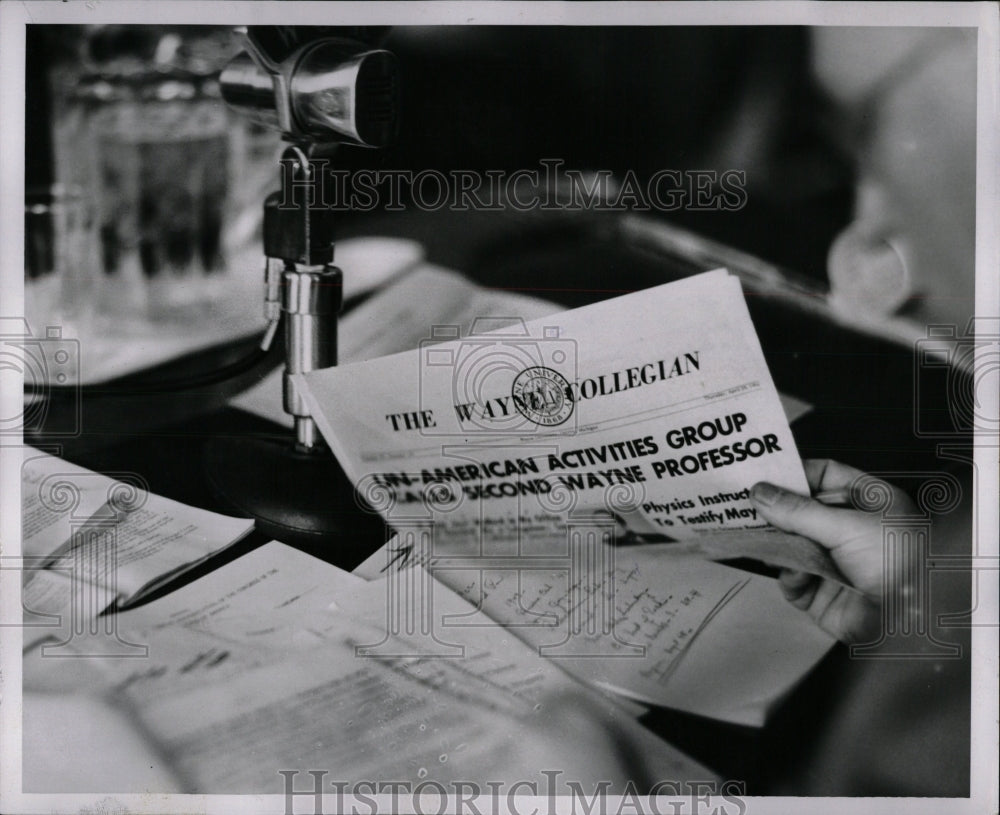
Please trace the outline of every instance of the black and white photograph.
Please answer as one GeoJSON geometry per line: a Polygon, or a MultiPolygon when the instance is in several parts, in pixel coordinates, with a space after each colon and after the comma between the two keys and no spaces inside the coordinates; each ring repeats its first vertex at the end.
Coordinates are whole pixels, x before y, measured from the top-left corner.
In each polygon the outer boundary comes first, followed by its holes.
{"type": "Polygon", "coordinates": [[[0,812],[106,815],[193,813],[544,815],[754,815],[758,812],[985,813],[997,812],[1000,331],[998,212],[1000,9],[988,2],[422,2],[35,0],[0,5],[0,812]]]}

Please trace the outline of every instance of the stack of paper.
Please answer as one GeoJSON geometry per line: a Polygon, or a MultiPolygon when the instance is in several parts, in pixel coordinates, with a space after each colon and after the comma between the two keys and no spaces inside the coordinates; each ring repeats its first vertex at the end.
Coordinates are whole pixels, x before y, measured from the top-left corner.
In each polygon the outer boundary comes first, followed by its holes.
{"type": "MultiPolygon", "coordinates": [[[[479,624],[459,632],[449,655],[434,654],[418,631],[391,635],[375,613],[386,602],[383,584],[364,581],[281,544],[271,543],[151,604],[116,616],[120,637],[149,646],[146,660],[75,660],[100,676],[64,681],[111,701],[147,739],[146,753],[163,758],[156,777],[176,779],[183,792],[284,793],[282,773],[320,769],[349,790],[390,781],[411,784],[495,783],[507,788],[521,780],[545,786],[540,770],[553,767],[588,790],[606,778],[619,790],[631,780],[641,792],[655,779],[710,779],[713,774],[635,724],[631,712],[588,690],[482,616],[458,595],[438,592],[439,608],[479,624]],[[593,727],[594,744],[582,745],[566,738],[567,698],[584,711],[593,727]],[[643,761],[625,763],[613,750],[617,739],[633,744],[643,761]]],[[[25,659],[25,686],[33,690],[26,727],[45,721],[45,700],[63,687],[51,661],[32,655],[25,659]]],[[[124,761],[118,789],[157,784],[124,761]]],[[[78,776],[69,770],[44,778],[44,791],[71,789],[78,776]]],[[[26,745],[43,744],[36,731],[28,731],[26,745]]]]}
{"type": "Polygon", "coordinates": [[[67,629],[104,611],[111,603],[123,608],[140,600],[169,581],[244,537],[253,527],[253,520],[233,518],[198,509],[149,493],[132,477],[123,476],[119,479],[96,473],[28,447],[22,469],[22,551],[25,573],[22,605],[30,613],[26,625],[26,643],[43,636],[64,639],[67,629]]]}

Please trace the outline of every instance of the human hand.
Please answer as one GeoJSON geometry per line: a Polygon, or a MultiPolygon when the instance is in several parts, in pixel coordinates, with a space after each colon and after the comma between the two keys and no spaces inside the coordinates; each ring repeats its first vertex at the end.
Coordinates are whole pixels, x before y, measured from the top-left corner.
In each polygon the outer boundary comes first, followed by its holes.
{"type": "MultiPolygon", "coordinates": [[[[829,506],[814,498],[806,498],[762,481],[754,486],[750,496],[761,517],[777,528],[806,536],[826,548],[841,571],[852,583],[853,588],[803,572],[783,568],[778,579],[784,595],[795,607],[807,612],[822,629],[843,642],[854,643],[872,642],[877,639],[882,620],[882,601],[884,580],[883,535],[880,515],[851,508],[829,506]]],[[[839,493],[851,498],[852,486],[864,472],[831,460],[804,460],[804,467],[812,494],[839,493]]],[[[909,497],[893,486],[881,482],[893,495],[893,506],[902,511],[914,506],[909,497]]]]}

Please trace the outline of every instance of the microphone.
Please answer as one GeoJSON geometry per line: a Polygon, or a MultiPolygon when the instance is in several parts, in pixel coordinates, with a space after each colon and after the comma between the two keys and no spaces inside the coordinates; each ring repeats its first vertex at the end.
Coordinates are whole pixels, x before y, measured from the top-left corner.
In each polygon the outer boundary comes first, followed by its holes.
{"type": "Polygon", "coordinates": [[[386,146],[396,136],[400,95],[397,62],[392,54],[375,46],[381,30],[339,27],[264,26],[241,30],[246,51],[233,59],[220,76],[221,93],[228,104],[256,122],[279,131],[288,144],[280,160],[282,188],[264,201],[265,314],[269,322],[261,347],[266,349],[283,323],[285,351],[284,408],[294,419],[294,447],[279,439],[264,437],[213,439],[206,448],[206,469],[214,490],[237,511],[254,516],[259,530],[284,541],[342,546],[355,532],[344,525],[351,512],[353,488],[322,441],[309,407],[297,387],[294,375],[336,365],[337,316],[340,311],[343,275],[333,262],[334,210],[320,203],[314,193],[325,172],[327,159],[341,144],[377,148],[386,146]]]}
{"type": "Polygon", "coordinates": [[[386,147],[395,137],[398,130],[399,89],[398,64],[393,54],[360,41],[339,36],[326,36],[299,44],[297,38],[268,36],[257,30],[243,28],[246,51],[233,59],[220,75],[221,94],[228,104],[259,124],[280,131],[287,141],[316,144],[345,143],[374,148],[386,147]],[[284,44],[284,48],[275,47],[275,39],[284,44]]]}

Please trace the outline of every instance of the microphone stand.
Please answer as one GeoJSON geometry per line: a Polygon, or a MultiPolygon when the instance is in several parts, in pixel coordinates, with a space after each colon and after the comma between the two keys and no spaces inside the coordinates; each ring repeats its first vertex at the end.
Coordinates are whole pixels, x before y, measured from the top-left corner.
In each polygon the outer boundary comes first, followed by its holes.
{"type": "Polygon", "coordinates": [[[269,322],[261,347],[268,349],[280,324],[284,324],[285,368],[283,379],[283,405],[294,420],[294,440],[270,437],[223,437],[210,440],[206,448],[206,466],[209,482],[222,499],[234,509],[255,519],[257,528],[266,535],[313,549],[336,542],[338,558],[364,555],[359,546],[369,535],[359,535],[358,526],[378,526],[377,520],[354,501],[352,486],[318,433],[315,422],[292,376],[337,364],[337,319],[342,303],[342,271],[333,264],[333,214],[314,193],[325,162],[315,160],[309,147],[289,146],[282,157],[282,189],[268,196],[264,204],[265,290],[265,314],[269,322]]]}
{"type": "MultiPolygon", "coordinates": [[[[259,530],[284,542],[324,547],[323,556],[335,551],[339,562],[372,548],[367,527],[383,529],[379,519],[356,501],[353,488],[324,442],[294,377],[337,364],[337,318],[342,305],[343,274],[334,264],[334,212],[322,198],[323,183],[329,157],[340,143],[383,147],[395,136],[397,104],[396,62],[390,53],[344,37],[359,32],[278,26],[244,29],[246,52],[235,57],[219,78],[226,103],[262,125],[277,128],[289,144],[281,157],[281,188],[264,201],[265,315],[269,323],[261,346],[266,351],[283,323],[285,350],[282,405],[294,421],[294,442],[280,437],[216,438],[206,448],[206,470],[213,489],[233,509],[253,517],[259,530]]],[[[378,32],[360,32],[369,38],[378,32]]]]}

